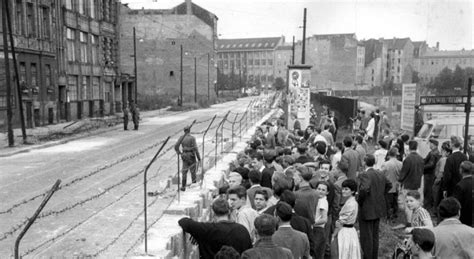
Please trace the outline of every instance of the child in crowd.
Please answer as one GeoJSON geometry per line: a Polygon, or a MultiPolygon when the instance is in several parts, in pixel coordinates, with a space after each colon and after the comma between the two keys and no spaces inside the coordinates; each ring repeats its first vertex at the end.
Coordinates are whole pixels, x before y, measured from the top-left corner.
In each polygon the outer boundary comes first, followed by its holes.
{"type": "Polygon", "coordinates": [[[421,206],[421,202],[420,200],[421,196],[419,192],[415,190],[407,192],[406,205],[412,212],[411,227],[406,228],[404,232],[409,233],[414,229],[412,228],[429,227],[433,227],[432,219],[428,211],[421,206]]]}

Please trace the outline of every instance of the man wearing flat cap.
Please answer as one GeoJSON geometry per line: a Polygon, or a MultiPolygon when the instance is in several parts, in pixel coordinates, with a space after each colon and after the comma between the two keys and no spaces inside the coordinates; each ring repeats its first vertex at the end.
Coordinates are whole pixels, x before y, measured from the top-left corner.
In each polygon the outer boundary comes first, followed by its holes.
{"type": "Polygon", "coordinates": [[[185,191],[187,180],[187,171],[189,170],[191,173],[192,183],[197,183],[196,176],[196,170],[197,168],[196,157],[199,162],[201,160],[198,148],[195,137],[190,134],[190,126],[186,126],[184,129],[184,134],[178,140],[174,147],[176,152],[181,156],[183,164],[182,169],[182,184],[181,191],[185,191]],[[179,149],[181,145],[181,150],[179,149]]]}
{"type": "Polygon", "coordinates": [[[430,151],[424,159],[424,170],[423,175],[424,187],[423,189],[424,203],[423,207],[428,210],[431,210],[433,207],[433,203],[432,186],[434,185],[435,175],[435,171],[436,165],[439,160],[441,155],[438,149],[439,144],[437,140],[433,139],[429,139],[430,144],[430,151]]]}

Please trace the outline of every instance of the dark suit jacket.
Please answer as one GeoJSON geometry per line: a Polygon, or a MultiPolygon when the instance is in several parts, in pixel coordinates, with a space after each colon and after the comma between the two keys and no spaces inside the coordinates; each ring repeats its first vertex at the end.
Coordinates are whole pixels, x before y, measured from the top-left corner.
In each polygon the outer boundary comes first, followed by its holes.
{"type": "Polygon", "coordinates": [[[189,218],[183,218],[178,221],[179,225],[196,240],[199,245],[199,250],[200,258],[206,258],[213,259],[216,253],[220,250],[223,245],[227,245],[232,247],[241,253],[248,249],[252,248],[252,245],[249,233],[243,225],[234,222],[224,221],[213,223],[209,223],[197,222],[189,218]]]}
{"type": "Polygon", "coordinates": [[[447,191],[447,196],[452,196],[456,184],[460,181],[462,177],[460,173],[460,164],[468,158],[461,152],[454,152],[447,157],[445,165],[441,187],[442,191],[447,191]]]}
{"type": "Polygon", "coordinates": [[[472,189],[473,185],[472,175],[462,179],[455,187],[453,196],[460,202],[461,206],[461,210],[460,221],[464,224],[470,226],[474,226],[472,221],[474,212],[472,208],[473,195],[474,193],[472,189]]]}
{"type": "Polygon", "coordinates": [[[402,184],[405,189],[413,190],[417,190],[421,185],[421,179],[423,175],[424,169],[424,160],[419,154],[415,152],[411,152],[405,159],[403,163],[399,178],[399,182],[402,184]]]}
{"type": "Polygon", "coordinates": [[[275,172],[275,168],[273,166],[269,167],[265,166],[265,167],[262,171],[262,175],[260,185],[263,187],[272,188],[272,184],[271,180],[274,172],[275,172]]]}
{"type": "Polygon", "coordinates": [[[363,172],[358,176],[359,184],[359,191],[358,202],[361,209],[359,211],[359,215],[362,220],[373,220],[381,218],[386,216],[386,205],[385,194],[388,192],[392,185],[386,177],[380,172],[372,168],[367,169],[369,170],[363,172]]]}
{"type": "Polygon", "coordinates": [[[430,151],[426,157],[424,159],[424,174],[434,174],[435,169],[438,161],[441,156],[437,148],[436,150],[432,151],[430,151]]]}

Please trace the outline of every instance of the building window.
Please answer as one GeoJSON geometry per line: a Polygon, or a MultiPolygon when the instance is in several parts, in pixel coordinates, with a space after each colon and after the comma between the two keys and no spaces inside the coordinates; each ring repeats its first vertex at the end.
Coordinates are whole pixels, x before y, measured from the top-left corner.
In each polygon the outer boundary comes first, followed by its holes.
{"type": "Polygon", "coordinates": [[[89,83],[89,77],[87,76],[82,76],[82,84],[80,98],[83,100],[91,99],[91,89],[88,87],[89,83]]]}
{"type": "Polygon", "coordinates": [[[77,90],[78,92],[77,85],[77,76],[68,76],[68,96],[70,101],[74,101],[78,100],[78,95],[77,90]]]}
{"type": "Polygon", "coordinates": [[[255,59],[254,64],[256,66],[260,66],[260,60],[259,59],[255,59]]]}
{"type": "Polygon", "coordinates": [[[32,87],[36,87],[37,85],[37,70],[36,63],[32,63],[31,62],[30,67],[31,83],[32,87]]]}
{"type": "Polygon", "coordinates": [[[24,24],[23,20],[24,16],[24,12],[23,7],[22,0],[16,0],[15,3],[15,12],[16,14],[14,18],[15,20],[15,32],[19,35],[23,35],[24,33],[24,24]]]}
{"type": "Polygon", "coordinates": [[[96,0],[89,0],[89,14],[91,18],[95,19],[96,17],[96,0]]]}
{"type": "Polygon", "coordinates": [[[92,77],[92,99],[98,100],[99,98],[100,100],[100,82],[99,77],[92,77]]]}
{"type": "Polygon", "coordinates": [[[84,63],[88,63],[88,47],[87,43],[88,41],[88,34],[84,32],[80,32],[80,44],[81,62],[84,63]]]}
{"type": "Polygon", "coordinates": [[[399,74],[400,70],[400,66],[397,67],[397,71],[399,74]]]}
{"type": "Polygon", "coordinates": [[[91,34],[90,33],[91,51],[91,63],[95,65],[99,63],[98,60],[98,50],[99,46],[98,44],[99,40],[98,39],[99,37],[95,35],[91,34]]]}
{"type": "Polygon", "coordinates": [[[37,36],[36,35],[36,22],[34,8],[34,4],[32,3],[27,3],[27,26],[28,36],[33,37],[37,36]]]}
{"type": "Polygon", "coordinates": [[[42,21],[42,35],[44,39],[50,39],[50,30],[51,26],[50,21],[50,9],[47,7],[43,6],[41,9],[42,21]]]}
{"type": "Polygon", "coordinates": [[[248,64],[249,66],[253,66],[253,59],[248,59],[248,64]]]}
{"type": "Polygon", "coordinates": [[[85,14],[85,1],[83,0],[77,0],[78,11],[80,15],[81,13],[82,15],[85,14]]]}
{"type": "Polygon", "coordinates": [[[174,71],[170,71],[169,74],[170,77],[173,77],[174,75],[174,71]]]}
{"type": "Polygon", "coordinates": [[[73,10],[73,0],[65,0],[65,8],[69,10],[73,10]]]}
{"type": "Polygon", "coordinates": [[[268,64],[269,66],[273,66],[273,60],[272,59],[268,59],[268,64]]]}
{"type": "Polygon", "coordinates": [[[20,84],[25,84],[26,82],[26,63],[24,62],[20,62],[19,65],[19,80],[20,84]]]}
{"type": "Polygon", "coordinates": [[[48,87],[52,87],[51,82],[51,66],[48,64],[46,64],[45,67],[45,86],[48,87]]]}
{"type": "Polygon", "coordinates": [[[67,43],[66,41],[67,53],[67,60],[70,61],[76,61],[75,54],[75,30],[68,28],[66,30],[66,35],[67,43]]]}
{"type": "Polygon", "coordinates": [[[266,66],[266,59],[262,59],[261,61],[261,65],[264,66],[266,66]]]}
{"type": "Polygon", "coordinates": [[[111,83],[104,82],[104,86],[103,84],[104,90],[104,102],[111,102],[111,92],[110,92],[112,85],[111,83]]]}

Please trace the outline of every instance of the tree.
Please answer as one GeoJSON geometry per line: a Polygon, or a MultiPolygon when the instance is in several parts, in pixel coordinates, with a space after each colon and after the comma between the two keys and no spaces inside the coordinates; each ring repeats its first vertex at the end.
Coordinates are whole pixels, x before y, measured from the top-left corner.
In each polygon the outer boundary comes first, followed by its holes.
{"type": "Polygon", "coordinates": [[[282,90],[286,87],[284,79],[280,77],[277,77],[273,83],[273,86],[275,90],[282,90]]]}

